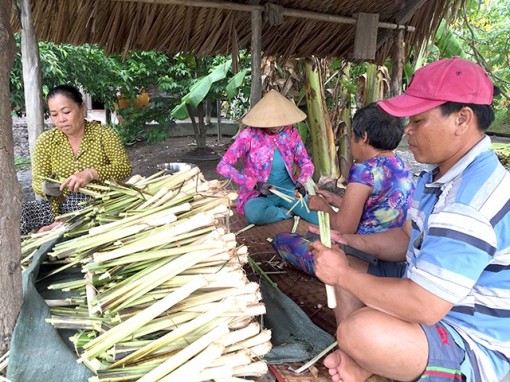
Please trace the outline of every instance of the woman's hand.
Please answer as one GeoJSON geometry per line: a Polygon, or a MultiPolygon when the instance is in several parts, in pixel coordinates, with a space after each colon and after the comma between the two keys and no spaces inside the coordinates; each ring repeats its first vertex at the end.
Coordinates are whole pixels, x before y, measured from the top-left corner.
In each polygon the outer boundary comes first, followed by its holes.
{"type": "MultiPolygon", "coordinates": [[[[334,230],[330,230],[330,237],[332,241],[332,242],[340,244],[348,244],[348,243],[344,236],[338,232],[334,230]]],[[[320,234],[320,228],[317,226],[313,225],[309,225],[308,230],[313,233],[321,235],[320,234]]]]}
{"type": "Polygon", "coordinates": [[[310,209],[311,210],[318,211],[331,212],[331,208],[327,201],[322,197],[317,195],[309,195],[308,201],[308,205],[310,209]]]}
{"type": "Polygon", "coordinates": [[[271,195],[271,191],[270,190],[274,187],[268,183],[258,181],[255,186],[254,189],[260,193],[262,195],[266,196],[271,195]]]}
{"type": "Polygon", "coordinates": [[[68,189],[73,192],[77,192],[80,188],[85,186],[95,179],[97,175],[96,169],[87,169],[76,173],[70,176],[63,181],[60,186],[60,190],[68,189]]]}
{"type": "Polygon", "coordinates": [[[340,208],[343,201],[343,198],[339,195],[329,191],[319,189],[316,192],[317,195],[321,195],[327,202],[330,205],[335,207],[340,208]]]}
{"type": "Polygon", "coordinates": [[[294,198],[299,200],[302,197],[306,197],[307,193],[306,189],[301,183],[297,182],[295,186],[294,194],[294,198]]]}
{"type": "Polygon", "coordinates": [[[56,221],[46,226],[44,226],[38,229],[37,232],[37,233],[41,233],[49,231],[58,226],[62,225],[64,223],[61,221],[56,221]]]}

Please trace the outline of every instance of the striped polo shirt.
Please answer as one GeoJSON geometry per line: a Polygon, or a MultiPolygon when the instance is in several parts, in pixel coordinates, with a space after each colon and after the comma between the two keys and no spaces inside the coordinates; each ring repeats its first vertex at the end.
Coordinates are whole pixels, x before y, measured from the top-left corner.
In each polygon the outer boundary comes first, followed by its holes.
{"type": "Polygon", "coordinates": [[[407,253],[408,268],[406,276],[430,292],[454,304],[453,308],[442,320],[458,340],[462,339],[469,356],[463,368],[469,380],[484,381],[500,381],[510,368],[510,173],[503,167],[490,147],[490,138],[486,137],[440,178],[433,182],[434,171],[422,173],[419,178],[409,215],[412,225],[412,234],[407,253]]]}

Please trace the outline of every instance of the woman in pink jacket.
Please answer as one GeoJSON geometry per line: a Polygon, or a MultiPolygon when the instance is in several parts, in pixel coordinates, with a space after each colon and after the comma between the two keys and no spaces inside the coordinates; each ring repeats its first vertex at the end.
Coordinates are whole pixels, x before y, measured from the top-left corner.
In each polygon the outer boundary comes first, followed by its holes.
{"type": "Polygon", "coordinates": [[[217,172],[239,185],[237,205],[238,212],[245,216],[247,222],[251,224],[267,224],[281,220],[290,218],[295,214],[314,224],[318,224],[317,213],[313,211],[308,211],[306,207],[300,203],[294,207],[295,202],[291,203],[270,192],[272,188],[291,196],[297,196],[296,191],[306,197],[304,185],[309,177],[313,176],[314,166],[306,150],[297,130],[291,125],[305,119],[306,115],[290,101],[276,91],[270,90],[246,115],[241,121],[248,126],[240,133],[221,159],[217,167],[217,172]],[[240,172],[235,166],[238,160],[242,161],[243,167],[240,172]],[[292,213],[288,212],[293,206],[292,213]]]}

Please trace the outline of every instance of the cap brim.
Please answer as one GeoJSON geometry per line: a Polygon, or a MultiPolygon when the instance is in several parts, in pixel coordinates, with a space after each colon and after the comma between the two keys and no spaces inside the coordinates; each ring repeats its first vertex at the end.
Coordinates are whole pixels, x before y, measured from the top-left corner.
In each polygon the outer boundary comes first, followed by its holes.
{"type": "Polygon", "coordinates": [[[403,94],[392,98],[383,100],[378,102],[378,106],[382,108],[388,114],[398,117],[407,117],[422,113],[438,106],[446,102],[442,100],[433,100],[416,97],[405,94],[403,94]]]}

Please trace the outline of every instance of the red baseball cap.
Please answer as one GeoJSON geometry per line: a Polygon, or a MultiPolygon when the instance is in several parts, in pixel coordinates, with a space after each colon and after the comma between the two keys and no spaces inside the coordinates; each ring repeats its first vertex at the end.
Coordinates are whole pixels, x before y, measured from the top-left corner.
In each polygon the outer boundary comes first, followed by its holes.
{"type": "Polygon", "coordinates": [[[434,108],[446,102],[453,102],[467,104],[490,105],[493,100],[494,85],[482,67],[477,64],[457,57],[436,61],[417,70],[414,74],[404,94],[378,102],[378,106],[391,115],[399,117],[405,117],[415,115],[434,108]]]}

